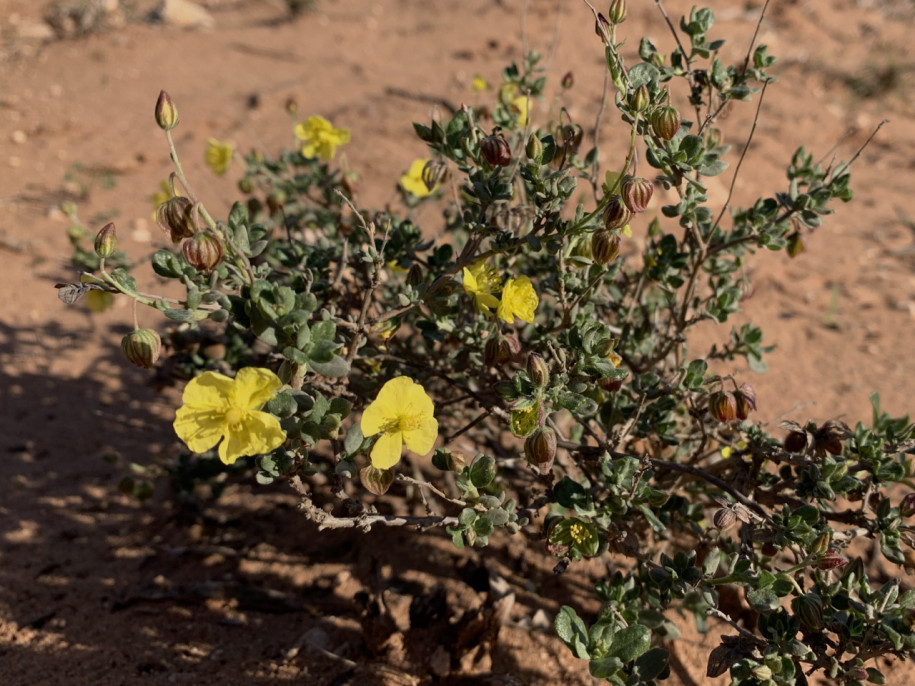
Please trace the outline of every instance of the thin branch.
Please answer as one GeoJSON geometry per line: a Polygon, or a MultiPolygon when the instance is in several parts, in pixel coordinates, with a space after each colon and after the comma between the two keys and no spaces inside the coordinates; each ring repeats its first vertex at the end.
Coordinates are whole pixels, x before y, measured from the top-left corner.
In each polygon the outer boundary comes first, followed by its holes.
{"type": "Polygon", "coordinates": [[[766,80],[763,84],[760,94],[757,108],[748,138],[737,164],[734,173],[726,201],[722,208],[720,213],[713,226],[710,235],[717,229],[731,201],[734,190],[741,166],[748,152],[756,130],[764,98],[765,92],[770,80],[766,80]]]}
{"type": "Polygon", "coordinates": [[[764,4],[757,22],[754,33],[749,44],[743,67],[742,72],[746,72],[750,62],[755,44],[770,0],[766,0],[764,4]]]}

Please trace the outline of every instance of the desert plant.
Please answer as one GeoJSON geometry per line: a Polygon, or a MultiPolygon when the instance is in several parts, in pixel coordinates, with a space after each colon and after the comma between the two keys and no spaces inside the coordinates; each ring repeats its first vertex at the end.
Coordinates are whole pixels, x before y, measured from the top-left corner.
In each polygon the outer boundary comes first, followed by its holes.
{"type": "MultiPolygon", "coordinates": [[[[325,529],[395,525],[445,528],[456,546],[486,546],[496,531],[523,532],[557,559],[556,572],[572,573],[582,557],[613,556],[617,571],[597,584],[602,612],[588,624],[569,606],[556,616],[556,632],[596,676],[615,684],[655,683],[670,675],[668,644],[679,635],[671,610],[690,612],[702,630],[710,617],[733,630],[709,656],[708,676],[730,672],[733,684],[801,684],[816,670],[849,685],[882,678],[872,661],[883,655],[905,656],[914,645],[915,592],[867,567],[855,542],[874,539],[888,565],[910,564],[915,493],[899,497],[896,483],[910,489],[914,426],[881,413],[876,397],[871,425],[789,423],[783,442],[752,421],[757,396],[748,381],[715,371],[743,359],[753,371],[765,371],[763,331],[749,324],[732,329],[707,351],[690,350],[689,330],[707,319],[723,325],[738,311],[747,288],[744,266],[760,248],[795,256],[837,201],[851,201],[850,163],[823,165],[802,147],[787,164],[787,186],[744,207],[709,207],[704,179],[725,173],[732,155],[719,128],[720,115],[737,101],[762,100],[774,58],[754,44],[740,63],[726,66],[717,55],[724,40],[709,38],[715,18],[709,9],[694,9],[672,29],[678,48],[666,56],[643,37],[635,64],[625,65],[618,34],[627,14],[625,0],[614,0],[606,15],[593,13],[605,54],[610,96],[619,117],[610,125],[627,140],[622,153],[603,160],[597,143],[563,109],[550,121],[537,121],[535,104],[547,85],[539,54],[505,68],[495,101],[486,109],[464,106],[443,120],[413,124],[428,152],[400,180],[403,211],[359,208],[357,176],[334,165],[337,148],[349,142],[349,132],[316,115],[296,126],[298,145],[273,157],[247,154],[240,200],[223,222],[211,217],[183,170],[170,132],[178,124],[177,107],[163,91],[155,107],[176,167],[157,220],[177,249],[160,249],[151,260],[156,274],[187,289],[181,302],[139,292],[124,263],[109,272],[105,262],[117,249],[113,226],[96,240],[99,270],[64,292],[72,302],[85,290],[105,290],[157,309],[176,323],[164,346],[187,381],[174,428],[192,453],[216,451],[224,464],[248,459],[259,483],[286,482],[300,495],[302,513],[325,529]],[[396,483],[420,490],[427,512],[384,515],[374,507],[396,483]],[[403,449],[421,456],[433,452],[431,469],[403,474],[403,449]],[[420,226],[412,209],[424,202],[442,207],[434,226],[420,226]],[[464,455],[453,447],[459,437],[474,449],[464,455]],[[200,354],[202,339],[217,347],[214,354],[200,354]]],[[[130,361],[149,367],[164,350],[157,333],[139,328],[123,342],[130,361]]],[[[212,163],[221,169],[235,153],[213,141],[212,163]]]]}

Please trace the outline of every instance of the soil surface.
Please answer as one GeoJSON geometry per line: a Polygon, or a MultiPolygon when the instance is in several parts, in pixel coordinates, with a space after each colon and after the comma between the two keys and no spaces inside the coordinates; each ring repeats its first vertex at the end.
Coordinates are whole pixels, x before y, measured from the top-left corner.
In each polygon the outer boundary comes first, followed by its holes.
{"type": "MultiPolygon", "coordinates": [[[[484,551],[457,551],[439,532],[319,532],[298,514],[293,492],[231,477],[221,498],[178,499],[161,480],[152,499],[142,504],[117,492],[129,461],[152,468],[179,455],[170,426],[177,389],[155,390],[149,373],[132,368],[119,353],[118,339],[132,326],[132,309],[122,302],[100,315],[59,302],[53,283],[75,280],[61,201],[72,200],[92,232],[113,217],[122,246],[136,259],[165,245],[152,219],[152,195],[171,170],[166,142],[151,117],[158,90],[167,89],[181,111],[175,138],[187,171],[215,216],[226,216],[242,167],[218,179],[203,166],[207,138],[233,141],[240,151],[275,151],[293,143],[287,100],[296,101],[299,119],[318,113],[353,132],[344,163],[361,174],[363,206],[395,202],[394,182],[425,147],[412,133],[411,121],[428,122],[441,104],[483,101],[470,87],[477,73],[497,85],[501,68],[532,48],[548,55],[552,83],[571,70],[576,84],[563,98],[590,137],[601,94],[603,54],[587,4],[574,0],[328,0],[292,19],[283,0],[212,0],[197,4],[208,11],[208,28],[149,21],[154,2],[56,2],[53,12],[36,0],[0,0],[0,292],[7,294],[0,304],[0,682],[5,686],[159,684],[572,684],[591,684],[586,662],[574,659],[552,632],[552,618],[563,603],[587,614],[598,610],[591,588],[607,567],[596,560],[556,577],[542,548],[521,537],[499,538],[484,551]]],[[[784,165],[800,144],[826,161],[851,158],[883,119],[889,119],[852,167],[856,198],[807,239],[808,251],[791,261],[784,253],[764,254],[751,263],[755,290],[738,322],[755,321],[776,348],[767,374],[747,377],[758,389],[761,421],[842,418],[851,423],[870,418],[869,392],[879,391],[885,409],[900,416],[913,408],[915,285],[915,55],[911,38],[915,17],[911,0],[772,0],[758,38],[780,59],[734,193],[737,204],[785,188],[784,165]]],[[[727,60],[745,54],[762,6],[760,0],[711,0],[727,60]]],[[[705,684],[705,662],[723,627],[703,636],[691,629],[691,618],[677,617],[685,637],[674,646],[680,665],[670,683],[705,684]]],[[[632,56],[643,33],[667,54],[674,43],[654,2],[630,2],[627,55],[632,56]]],[[[725,125],[739,147],[753,123],[755,103],[735,106],[725,125]]],[[[689,9],[690,1],[664,2],[674,22],[689,9]]],[[[720,207],[728,194],[729,170],[711,196],[720,207]]],[[[150,271],[139,268],[140,287],[157,288],[150,271]]],[[[144,311],[140,324],[162,328],[167,323],[144,311]]],[[[695,341],[707,343],[727,333],[705,329],[695,341]]],[[[896,667],[888,683],[902,683],[908,672],[896,667]]],[[[545,118],[554,101],[547,99],[533,113],[545,118]]]]}

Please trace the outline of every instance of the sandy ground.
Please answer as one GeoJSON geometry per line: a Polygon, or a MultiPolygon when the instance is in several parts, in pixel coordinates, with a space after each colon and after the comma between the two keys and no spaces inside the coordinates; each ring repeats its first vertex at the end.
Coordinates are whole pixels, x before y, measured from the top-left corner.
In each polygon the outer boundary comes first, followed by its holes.
{"type": "MultiPolygon", "coordinates": [[[[594,612],[590,583],[605,570],[598,560],[560,578],[550,574],[551,562],[521,539],[500,539],[483,552],[458,552],[439,535],[319,533],[300,519],[291,493],[233,480],[221,500],[182,502],[161,487],[152,501],[141,505],[117,493],[125,459],[147,465],[176,456],[169,425],[175,391],[159,393],[120,357],[117,343],[133,318],[126,305],[98,315],[60,303],[52,284],[73,278],[61,200],[77,201],[82,219],[93,229],[114,217],[123,246],[135,257],[151,254],[162,242],[149,199],[170,170],[167,147],[151,116],[158,90],[168,89],[182,113],[176,139],[188,172],[215,215],[226,214],[240,169],[216,179],[202,165],[207,137],[233,140],[240,150],[275,151],[292,141],[286,100],[295,99],[301,118],[318,113],[353,131],[345,163],[363,176],[361,202],[367,207],[395,200],[394,181],[423,150],[409,123],[432,117],[434,99],[474,103],[471,81],[475,73],[497,83],[501,68],[529,47],[551,55],[551,78],[573,71],[576,85],[566,97],[570,113],[588,129],[600,98],[602,51],[584,2],[529,1],[324,0],[315,12],[290,20],[281,1],[215,0],[205,3],[214,24],[208,31],[146,22],[152,3],[136,2],[107,30],[62,40],[48,36],[41,2],[0,0],[0,291],[7,295],[0,303],[0,680],[5,686],[142,684],[591,684],[585,663],[575,660],[552,634],[549,620],[563,602],[594,612]],[[496,643],[484,642],[470,620],[492,611],[495,597],[508,592],[515,601],[496,643]],[[410,626],[409,607],[418,597],[435,612],[410,626]]],[[[856,197],[808,240],[809,251],[793,261],[781,253],[760,256],[751,271],[756,288],[741,319],[762,325],[775,350],[768,374],[751,378],[758,390],[761,419],[869,419],[869,392],[880,391],[885,409],[902,415],[912,408],[915,229],[915,56],[911,40],[915,14],[911,1],[773,0],[759,40],[781,59],[735,192],[737,203],[784,187],[783,165],[800,144],[826,159],[851,157],[883,118],[890,120],[853,166],[856,197]]],[[[729,56],[744,54],[761,2],[712,1],[729,56]]],[[[685,637],[676,647],[685,671],[670,682],[706,684],[704,662],[716,640],[692,633],[682,617],[685,637]]],[[[643,31],[666,53],[672,42],[654,5],[633,1],[625,28],[632,54],[643,31]]],[[[733,108],[726,123],[738,144],[752,124],[754,105],[733,108]]],[[[664,5],[677,18],[691,3],[671,0],[664,5]]],[[[166,323],[144,312],[142,324],[161,327],[166,323]]],[[[704,330],[696,343],[712,341],[720,332],[704,330]]],[[[720,203],[726,195],[729,172],[717,190],[720,203]]]]}

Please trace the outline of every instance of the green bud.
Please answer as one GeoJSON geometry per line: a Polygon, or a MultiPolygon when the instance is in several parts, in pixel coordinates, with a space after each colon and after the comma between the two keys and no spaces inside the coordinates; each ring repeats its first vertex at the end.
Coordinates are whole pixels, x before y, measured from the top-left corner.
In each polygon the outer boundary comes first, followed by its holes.
{"type": "Polygon", "coordinates": [[[424,280],[424,277],[422,267],[416,262],[414,262],[408,271],[406,278],[406,283],[410,286],[414,288],[418,287],[424,280]]]}
{"type": "Polygon", "coordinates": [[[755,678],[760,681],[766,681],[772,678],[772,669],[765,665],[759,665],[752,670],[752,673],[755,678]]]}
{"type": "Polygon", "coordinates": [[[818,631],[822,629],[824,625],[823,605],[822,598],[817,594],[810,593],[794,598],[791,602],[791,607],[793,611],[798,617],[802,625],[806,628],[814,631],[818,631]]]}
{"type": "Polygon", "coordinates": [[[110,222],[103,227],[96,235],[94,246],[96,254],[103,259],[111,256],[117,249],[117,239],[114,222],[110,222]]]}
{"type": "Polygon", "coordinates": [[[542,356],[536,353],[530,353],[527,362],[527,371],[531,381],[537,388],[543,388],[548,384],[550,376],[549,370],[549,366],[542,356]]]}
{"type": "Polygon", "coordinates": [[[136,330],[122,338],[121,347],[127,359],[137,367],[150,368],[154,366],[161,354],[162,343],[158,333],[151,329],[145,328],[136,330]]]}
{"type": "Polygon", "coordinates": [[[155,119],[157,124],[162,130],[168,131],[176,127],[179,121],[177,109],[167,92],[162,89],[158,97],[155,109],[155,119]]]}
{"type": "Polygon", "coordinates": [[[607,17],[610,22],[614,24],[620,24],[626,19],[628,12],[627,4],[626,0],[612,0],[609,8],[607,17]]]}
{"type": "Polygon", "coordinates": [[[447,179],[448,175],[448,168],[447,163],[439,159],[430,159],[424,166],[421,175],[423,183],[427,189],[431,192],[447,179]]]}
{"type": "Polygon", "coordinates": [[[656,136],[664,140],[671,140],[677,133],[681,124],[681,118],[679,112],[672,106],[668,105],[659,108],[654,112],[651,118],[651,122],[652,128],[656,136]]]}
{"type": "Polygon", "coordinates": [[[543,156],[543,146],[542,142],[537,135],[532,133],[529,138],[526,145],[525,151],[528,158],[537,164],[540,164],[543,156]]]}
{"type": "Polygon", "coordinates": [[[642,112],[648,107],[651,101],[650,94],[646,85],[642,84],[630,95],[629,104],[631,109],[636,112],[642,112]]]}
{"type": "Polygon", "coordinates": [[[367,490],[376,495],[384,495],[390,487],[394,479],[394,474],[392,470],[388,469],[378,469],[372,465],[368,465],[359,471],[360,479],[363,485],[367,490]]]}
{"type": "Polygon", "coordinates": [[[801,254],[806,251],[806,245],[800,233],[796,232],[787,237],[787,252],[789,257],[793,258],[801,254]]]}

